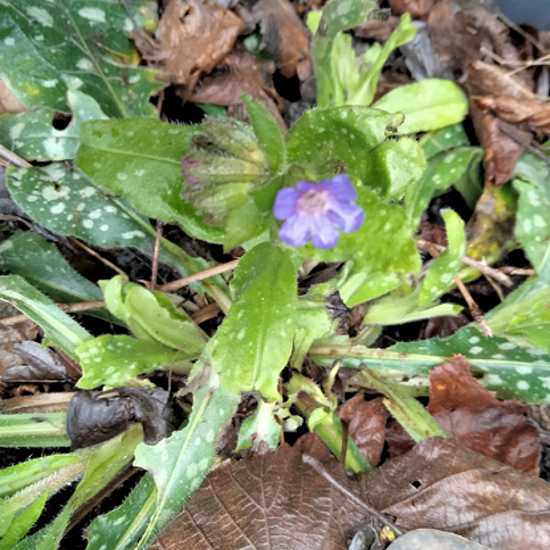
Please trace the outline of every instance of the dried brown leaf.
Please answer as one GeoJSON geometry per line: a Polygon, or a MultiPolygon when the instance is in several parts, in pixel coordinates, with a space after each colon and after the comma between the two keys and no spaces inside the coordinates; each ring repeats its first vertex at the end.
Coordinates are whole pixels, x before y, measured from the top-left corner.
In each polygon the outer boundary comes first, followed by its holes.
{"type": "Polygon", "coordinates": [[[541,479],[518,471],[497,461],[466,449],[451,439],[431,438],[416,445],[412,451],[387,463],[375,471],[366,479],[365,494],[369,495],[370,503],[384,513],[396,518],[396,526],[404,531],[426,528],[450,531],[491,548],[501,550],[547,550],[550,546],[550,484],[541,479]]]}
{"type": "Polygon", "coordinates": [[[300,20],[293,5],[287,0],[260,0],[254,7],[254,13],[260,23],[263,40],[262,46],[273,55],[277,67],[285,77],[291,77],[297,74],[302,82],[310,76],[311,68],[309,53],[309,39],[306,33],[306,29],[300,20]]]}
{"type": "Polygon", "coordinates": [[[286,130],[286,126],[282,118],[280,111],[283,105],[282,100],[275,90],[266,83],[262,75],[261,67],[252,55],[245,53],[231,53],[224,60],[225,72],[202,79],[194,91],[185,97],[191,101],[227,106],[234,111],[240,108],[243,112],[239,118],[244,117],[244,107],[240,96],[244,93],[249,94],[259,102],[274,116],[282,130],[286,130]]]}
{"type": "Polygon", "coordinates": [[[492,112],[501,119],[507,122],[516,123],[524,123],[546,132],[550,132],[550,104],[536,99],[525,99],[521,100],[510,97],[506,97],[484,96],[485,97],[473,97],[472,100],[483,112],[492,112]]]}
{"type": "MultiPolygon", "coordinates": [[[[430,373],[430,401],[427,409],[447,435],[460,441],[467,447],[486,456],[496,459],[526,473],[538,475],[541,452],[541,445],[537,429],[528,422],[527,417],[529,411],[525,404],[517,401],[497,401],[495,393],[487,390],[471,375],[470,368],[462,355],[456,355],[452,359],[433,369],[430,373]]],[[[392,456],[396,456],[396,449],[406,450],[406,436],[393,424],[391,430],[387,435],[392,452],[392,456]]],[[[409,439],[411,448],[413,443],[409,439]]]]}
{"type": "Polygon", "coordinates": [[[389,546],[387,550],[490,550],[489,548],[467,540],[464,538],[451,533],[429,529],[419,529],[407,533],[400,537],[393,543],[389,546]]]}
{"type": "Polygon", "coordinates": [[[161,534],[150,550],[182,550],[188,548],[195,550],[267,549],[288,550],[345,550],[361,524],[363,513],[319,474],[301,460],[303,453],[316,458],[348,489],[353,486],[342,469],[319,438],[312,434],[302,437],[292,448],[286,445],[271,453],[257,454],[253,457],[233,464],[227,463],[210,473],[200,489],[189,502],[183,511],[161,534]]]}
{"type": "Polygon", "coordinates": [[[392,11],[398,14],[409,12],[413,18],[420,19],[427,17],[434,5],[435,0],[388,0],[392,11]]]}
{"type": "Polygon", "coordinates": [[[348,424],[348,434],[356,444],[363,455],[372,466],[378,465],[385,441],[385,429],[387,417],[386,409],[382,402],[382,398],[378,398],[370,401],[365,401],[365,393],[361,391],[343,405],[338,412],[340,419],[348,424]]]}
{"type": "Polygon", "coordinates": [[[386,42],[399,24],[400,20],[399,16],[391,16],[386,19],[371,19],[353,28],[356,37],[376,40],[382,42],[386,42]]]}
{"type": "Polygon", "coordinates": [[[0,79],[0,115],[8,113],[11,114],[16,114],[27,110],[27,108],[21,104],[17,98],[13,94],[5,84],[0,79]]]}
{"type": "Polygon", "coordinates": [[[165,71],[171,75],[174,83],[185,85],[192,89],[196,83],[201,72],[210,72],[227,54],[232,48],[243,26],[242,20],[230,11],[219,7],[216,3],[205,0],[172,0],[165,9],[156,34],[160,44],[157,60],[163,62],[165,71]]]}

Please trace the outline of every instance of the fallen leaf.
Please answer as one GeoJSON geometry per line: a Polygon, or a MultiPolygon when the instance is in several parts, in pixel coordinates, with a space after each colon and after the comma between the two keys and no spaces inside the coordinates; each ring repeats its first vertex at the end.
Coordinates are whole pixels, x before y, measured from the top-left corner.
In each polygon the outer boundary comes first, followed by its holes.
{"type": "MultiPolygon", "coordinates": [[[[518,401],[498,401],[494,393],[487,390],[471,375],[470,368],[462,355],[457,355],[430,371],[430,401],[427,409],[438,424],[448,436],[457,439],[467,447],[486,456],[493,458],[529,474],[538,475],[541,452],[541,445],[537,429],[529,423],[527,416],[529,411],[526,405],[518,401]]],[[[402,451],[406,449],[406,437],[393,425],[387,434],[392,456],[396,456],[396,449],[402,451]]],[[[411,438],[410,449],[415,444],[411,438]]]]}
{"type": "Polygon", "coordinates": [[[274,117],[282,130],[286,132],[286,126],[280,112],[283,108],[283,102],[275,89],[268,85],[263,78],[260,65],[251,54],[244,52],[230,54],[225,58],[221,69],[225,72],[203,78],[193,92],[185,96],[189,101],[219,105],[229,106],[231,111],[227,115],[238,115],[235,110],[242,110],[241,116],[235,118],[243,118],[246,112],[241,99],[241,94],[248,94],[262,104],[274,117]]]}
{"type": "Polygon", "coordinates": [[[354,34],[356,37],[375,40],[382,42],[386,42],[390,37],[394,30],[399,26],[400,20],[399,16],[391,16],[386,19],[371,19],[353,28],[354,34]]]}
{"type": "Polygon", "coordinates": [[[540,100],[534,99],[524,99],[522,100],[510,97],[506,97],[485,96],[483,97],[472,97],[472,101],[484,112],[490,111],[501,119],[511,123],[525,123],[531,126],[546,132],[550,132],[550,104],[540,100]]]}
{"type": "Polygon", "coordinates": [[[363,455],[369,463],[373,467],[378,465],[385,441],[385,429],[387,417],[386,409],[383,404],[381,397],[370,401],[365,401],[364,392],[361,391],[343,405],[338,412],[339,418],[348,424],[348,434],[356,444],[363,455]]]}
{"type": "Polygon", "coordinates": [[[395,517],[395,525],[404,531],[426,528],[450,531],[496,550],[547,550],[550,546],[550,512],[548,506],[550,498],[550,484],[542,479],[518,471],[497,461],[464,448],[458,442],[448,439],[432,438],[417,444],[412,451],[385,464],[367,477],[363,494],[369,496],[370,504],[385,514],[395,517]]]}
{"type": "MultiPolygon", "coordinates": [[[[516,141],[501,131],[499,118],[489,111],[482,111],[475,102],[471,102],[471,112],[475,127],[484,151],[485,182],[489,185],[500,186],[510,180],[517,162],[522,154],[523,149],[516,141]]],[[[529,143],[532,138],[531,134],[517,129],[518,138],[529,143]]]]}
{"type": "Polygon", "coordinates": [[[232,48],[243,26],[243,21],[232,12],[210,3],[206,0],[172,0],[165,9],[157,30],[156,36],[161,45],[155,59],[164,63],[164,71],[170,74],[174,83],[188,86],[192,90],[202,72],[209,72],[221,61],[232,48]]]}
{"type": "Polygon", "coordinates": [[[311,68],[309,53],[309,40],[304,26],[298,17],[294,6],[287,0],[260,0],[254,7],[253,12],[259,22],[263,39],[262,46],[271,53],[275,60],[276,66],[284,77],[291,77],[297,74],[302,82],[310,76],[311,68]]]}
{"type": "Polygon", "coordinates": [[[489,548],[470,541],[452,533],[430,529],[420,529],[406,533],[400,537],[393,543],[389,546],[387,550],[490,550],[489,548]]]}
{"type": "Polygon", "coordinates": [[[302,461],[302,455],[306,454],[319,460],[338,481],[348,488],[353,487],[343,469],[331,455],[324,443],[315,434],[307,434],[292,447],[282,446],[277,451],[260,454],[233,464],[227,462],[209,474],[198,491],[191,499],[181,514],[165,529],[151,546],[149,550],[177,550],[188,548],[195,550],[263,549],[292,550],[345,550],[361,524],[364,514],[354,503],[344,496],[311,467],[302,461]]]}
{"type": "Polygon", "coordinates": [[[144,440],[147,444],[155,444],[163,438],[168,436],[173,429],[171,422],[172,410],[169,403],[169,393],[164,390],[156,389],[152,392],[145,388],[122,387],[109,391],[101,392],[82,391],[75,394],[68,405],[66,426],[68,436],[74,449],[88,447],[106,441],[127,430],[129,426],[137,422],[141,422],[143,426],[144,440]]]}
{"type": "Polygon", "coordinates": [[[433,7],[435,0],[388,0],[393,13],[401,14],[409,12],[414,19],[422,19],[427,17],[433,7]]]}

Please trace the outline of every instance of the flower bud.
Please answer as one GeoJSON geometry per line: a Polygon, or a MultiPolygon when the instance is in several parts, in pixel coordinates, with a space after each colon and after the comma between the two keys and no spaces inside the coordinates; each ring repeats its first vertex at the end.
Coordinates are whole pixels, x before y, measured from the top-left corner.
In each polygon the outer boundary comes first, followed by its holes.
{"type": "Polygon", "coordinates": [[[222,184],[234,182],[242,182],[257,181],[261,179],[264,174],[262,167],[254,163],[234,157],[220,156],[208,153],[197,152],[187,156],[182,159],[182,165],[183,171],[187,184],[222,184]]]}

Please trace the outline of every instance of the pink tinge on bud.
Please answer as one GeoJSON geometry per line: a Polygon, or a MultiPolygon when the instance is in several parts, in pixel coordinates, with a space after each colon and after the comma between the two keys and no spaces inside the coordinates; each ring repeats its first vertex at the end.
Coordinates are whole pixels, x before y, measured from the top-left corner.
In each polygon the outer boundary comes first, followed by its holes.
{"type": "Polygon", "coordinates": [[[194,166],[204,166],[205,164],[204,162],[193,160],[188,157],[184,157],[182,160],[182,167],[183,173],[185,180],[189,183],[199,183],[200,180],[194,176],[188,170],[194,166]]]}

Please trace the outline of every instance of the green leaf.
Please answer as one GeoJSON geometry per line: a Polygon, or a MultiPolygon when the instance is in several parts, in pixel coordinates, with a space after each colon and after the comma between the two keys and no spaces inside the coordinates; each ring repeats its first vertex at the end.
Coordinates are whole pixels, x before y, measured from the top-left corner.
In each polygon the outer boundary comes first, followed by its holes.
{"type": "Polygon", "coordinates": [[[463,221],[453,210],[446,210],[441,213],[445,221],[445,226],[448,243],[447,249],[436,258],[423,279],[422,289],[419,300],[419,305],[422,307],[428,304],[454,286],[454,277],[460,270],[466,249],[466,240],[463,221]]]}
{"type": "Polygon", "coordinates": [[[368,156],[372,167],[368,179],[363,180],[364,185],[378,191],[385,200],[401,200],[407,189],[419,181],[426,167],[426,159],[421,147],[415,140],[408,138],[402,138],[398,140],[387,141],[371,151],[368,156]]]}
{"type": "MultiPolygon", "coordinates": [[[[345,304],[350,308],[358,304],[372,300],[381,296],[393,290],[401,284],[401,278],[396,272],[370,274],[363,272],[353,272],[351,268],[349,273],[338,282],[337,287],[341,297],[345,304]]],[[[353,266],[352,262],[347,264],[353,266]]]]}
{"type": "Polygon", "coordinates": [[[276,449],[280,440],[281,430],[281,426],[275,419],[273,415],[274,411],[275,403],[267,403],[260,399],[258,406],[258,410],[252,415],[245,419],[240,428],[238,438],[237,446],[235,450],[236,452],[253,447],[257,450],[260,443],[264,442],[270,450],[276,449]]]}
{"type": "MultiPolygon", "coordinates": [[[[153,255],[156,232],[145,217],[138,213],[124,200],[117,199],[94,184],[80,173],[71,169],[60,163],[55,163],[42,168],[24,169],[7,169],[7,185],[13,199],[34,221],[56,233],[74,236],[100,247],[135,247],[149,256],[153,255]]],[[[186,254],[177,246],[163,239],[159,259],[173,265],[185,275],[198,272],[208,268],[208,263],[201,259],[192,258],[186,254]]],[[[201,293],[201,287],[194,283],[194,289],[201,293]]]]}
{"type": "Polygon", "coordinates": [[[367,183],[373,172],[372,157],[367,154],[381,144],[402,121],[402,116],[398,114],[390,114],[366,107],[350,106],[323,109],[316,108],[306,111],[300,119],[286,134],[287,158],[289,163],[306,163],[319,172],[319,176],[334,176],[334,168],[327,175],[327,161],[342,161],[345,165],[349,176],[358,180],[359,185],[367,183]]]}
{"type": "Polygon", "coordinates": [[[67,436],[65,425],[66,416],[64,412],[37,414],[33,413],[23,414],[0,414],[0,447],[70,447],[70,441],[67,436]]]}
{"type": "Polygon", "coordinates": [[[276,175],[281,169],[285,161],[285,157],[286,153],[285,148],[284,137],[274,118],[265,107],[248,95],[245,94],[241,97],[245,105],[258,141],[268,157],[270,165],[276,175]]]}
{"type": "Polygon", "coordinates": [[[123,385],[129,380],[143,372],[151,372],[158,368],[168,365],[179,358],[176,351],[155,341],[139,340],[123,335],[104,335],[79,345],[76,349],[83,371],[83,376],[79,379],[77,386],[83,389],[93,389],[103,384],[107,384],[114,387],[123,385]]]}
{"type": "MultiPolygon", "coordinates": [[[[100,288],[74,271],[54,245],[35,233],[19,231],[0,244],[0,269],[23,277],[29,282],[48,295],[58,299],[65,303],[70,303],[97,300],[103,299],[100,288]]],[[[106,319],[111,317],[105,314],[106,319]]]]}
{"type": "Polygon", "coordinates": [[[107,118],[93,98],[75,90],[70,90],[67,95],[67,101],[73,113],[72,120],[65,129],[57,130],[53,125],[54,110],[44,108],[12,115],[8,114],[0,117],[0,143],[21,157],[27,159],[44,161],[74,159],[79,143],[80,124],[84,121],[107,118]]]}
{"type": "Polygon", "coordinates": [[[84,476],[62,511],[53,522],[37,533],[32,548],[36,550],[50,550],[57,547],[64,533],[71,516],[85,503],[99,493],[131,461],[136,447],[143,439],[143,433],[140,425],[133,425],[125,433],[110,440],[98,447],[92,455],[84,476]]]}
{"type": "Polygon", "coordinates": [[[405,210],[412,226],[416,227],[420,221],[421,214],[428,205],[434,194],[442,192],[458,181],[467,169],[470,162],[479,155],[480,149],[472,147],[461,147],[448,151],[443,151],[434,155],[428,159],[427,167],[423,176],[418,180],[414,181],[407,187],[404,200],[405,210]]]}
{"type": "Polygon", "coordinates": [[[108,513],[95,518],[85,532],[89,543],[86,550],[133,550],[147,527],[154,511],[157,497],[156,487],[152,476],[147,473],[121,506],[108,513]]]}
{"type": "MultiPolygon", "coordinates": [[[[126,35],[134,29],[122,4],[90,0],[85,1],[59,0],[53,3],[38,3],[31,0],[19,0],[14,4],[5,1],[0,7],[0,56],[3,60],[0,75],[6,85],[26,107],[45,106],[58,111],[69,112],[65,99],[67,91],[76,89],[94,98],[108,117],[130,117],[157,116],[155,109],[149,102],[149,97],[165,85],[157,79],[158,72],[137,67],[139,59],[132,42],[126,35]]],[[[141,13],[149,3],[141,2],[132,5],[136,11],[133,16],[141,26],[146,22],[141,13]]]]}
{"type": "Polygon", "coordinates": [[[440,152],[445,151],[462,146],[467,146],[471,144],[464,129],[462,124],[458,123],[439,130],[427,133],[420,141],[420,142],[425,154],[428,158],[440,152]]]}
{"type": "Polygon", "coordinates": [[[397,205],[385,204],[373,191],[364,188],[358,190],[358,197],[356,202],[365,212],[365,221],[359,230],[350,234],[341,234],[337,246],[330,250],[319,250],[308,244],[300,249],[305,257],[312,258],[323,261],[335,261],[354,260],[354,271],[391,278],[394,271],[405,274],[419,272],[421,262],[412,237],[412,231],[407,221],[403,209],[397,205]]]}
{"type": "Polygon", "coordinates": [[[28,506],[18,515],[14,518],[9,527],[2,537],[0,539],[0,550],[12,550],[18,541],[24,537],[38,519],[40,516],[45,506],[48,495],[45,491],[41,496],[36,499],[33,503],[28,506]]]}
{"type": "Polygon", "coordinates": [[[468,101],[466,96],[459,86],[450,80],[430,79],[424,79],[422,81],[397,88],[389,92],[373,105],[377,108],[392,113],[402,112],[405,116],[405,121],[399,129],[399,133],[408,134],[437,130],[462,121],[468,111],[468,101]]]}
{"type": "Polygon", "coordinates": [[[521,158],[514,172],[515,178],[513,182],[514,187],[520,194],[514,234],[522,245],[529,260],[541,279],[550,283],[550,170],[545,162],[532,155],[526,155],[521,158]]]}
{"type": "Polygon", "coordinates": [[[75,359],[75,348],[82,343],[91,339],[91,335],[63,311],[53,304],[49,299],[19,276],[11,275],[0,277],[0,298],[9,302],[44,329],[46,337],[51,340],[75,359]]]}
{"type": "Polygon", "coordinates": [[[419,342],[400,343],[388,349],[373,349],[362,346],[315,344],[310,350],[310,355],[322,365],[331,365],[335,359],[342,359],[342,367],[359,368],[364,364],[378,375],[386,370],[401,371],[405,376],[399,376],[397,372],[391,373],[394,383],[414,387],[423,386],[428,387],[427,373],[434,367],[450,359],[456,354],[462,354],[488,389],[496,391],[501,398],[515,398],[531,403],[550,403],[550,353],[544,350],[531,348],[522,348],[517,344],[506,339],[497,337],[485,337],[475,328],[465,327],[448,339],[431,339],[419,342]]]}
{"type": "Polygon", "coordinates": [[[370,69],[364,77],[361,87],[347,99],[346,103],[350,105],[370,105],[374,99],[379,76],[385,63],[392,52],[400,46],[410,41],[415,36],[417,31],[411,22],[411,15],[408,13],[403,14],[399,25],[384,45],[375,61],[370,69]]]}
{"type": "Polygon", "coordinates": [[[259,236],[266,231],[268,224],[268,219],[264,212],[260,212],[255,202],[252,198],[248,197],[244,203],[229,211],[225,226],[225,233],[224,250],[228,252],[235,247],[259,236]]]}
{"type": "Polygon", "coordinates": [[[335,104],[335,100],[340,94],[339,89],[334,87],[338,81],[333,72],[333,58],[332,51],[336,37],[341,32],[364,22],[371,11],[377,7],[375,3],[369,0],[335,0],[324,7],[321,19],[316,28],[311,30],[315,33],[312,43],[311,55],[317,83],[317,105],[322,108],[335,104]]]}
{"type": "Polygon", "coordinates": [[[200,213],[190,204],[181,199],[184,181],[181,163],[182,157],[190,152],[190,136],[197,131],[198,127],[174,125],[152,120],[131,119],[127,120],[93,121],[81,124],[81,145],[77,153],[76,164],[79,169],[100,186],[128,199],[137,210],[149,217],[169,222],[177,221],[187,233],[197,238],[213,242],[223,242],[222,230],[205,224],[200,213]]]}
{"type": "Polygon", "coordinates": [[[229,422],[236,411],[241,396],[229,392],[219,384],[219,377],[212,371],[201,387],[194,395],[193,409],[185,427],[153,446],[142,444],[136,450],[134,465],[149,470],[153,475],[158,492],[155,512],[137,549],[145,548],[151,541],[155,534],[183,509],[186,502],[198,488],[215,461],[216,441],[221,429],[229,422]]]}
{"type": "Polygon", "coordinates": [[[376,377],[369,369],[363,369],[360,374],[356,379],[364,381],[367,387],[374,389],[383,394],[388,398],[383,400],[385,405],[391,413],[415,442],[422,441],[430,437],[446,437],[445,433],[439,426],[427,410],[413,397],[408,396],[397,389],[392,387],[376,377]]]}
{"type": "Polygon", "coordinates": [[[288,253],[265,242],[247,252],[237,267],[231,292],[238,298],[216,334],[212,357],[212,366],[220,377],[222,384],[230,391],[237,392],[258,390],[269,400],[279,400],[278,385],[279,374],[286,364],[291,354],[295,325],[296,273],[288,253]]]}
{"type": "Polygon", "coordinates": [[[50,475],[61,467],[78,462],[83,458],[76,453],[70,453],[68,454],[57,454],[41,457],[11,466],[0,470],[0,498],[4,498],[10,496],[24,488],[41,480],[50,475]]]}

